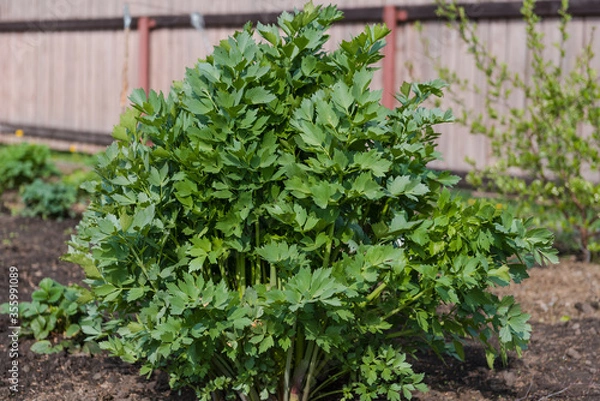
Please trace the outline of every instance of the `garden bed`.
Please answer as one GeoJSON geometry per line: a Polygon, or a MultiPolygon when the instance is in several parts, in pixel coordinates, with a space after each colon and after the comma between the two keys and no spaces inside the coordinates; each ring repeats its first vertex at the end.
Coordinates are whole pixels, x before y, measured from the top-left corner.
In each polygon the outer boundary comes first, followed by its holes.
{"type": "MultiPolygon", "coordinates": [[[[530,346],[521,359],[511,356],[508,367],[491,371],[487,369],[484,351],[476,346],[466,348],[467,361],[463,363],[448,359],[445,365],[432,355],[423,355],[415,364],[415,370],[427,372],[426,381],[432,391],[416,397],[420,401],[447,400],[599,400],[600,396],[600,266],[564,259],[559,266],[532,269],[531,277],[522,284],[501,291],[514,294],[525,310],[532,315],[533,334],[530,346]]],[[[11,360],[8,356],[9,321],[5,315],[0,316],[0,368],[2,380],[0,399],[53,401],[58,400],[194,400],[193,394],[174,394],[169,390],[166,376],[156,374],[149,380],[138,377],[136,368],[113,358],[62,353],[48,356],[38,355],[29,351],[31,340],[21,339],[19,345],[19,393],[11,395],[7,378],[11,360]]],[[[66,250],[65,243],[78,221],[73,219],[57,221],[18,217],[2,214],[0,218],[0,257],[1,279],[0,303],[7,301],[8,287],[8,267],[18,266],[20,299],[26,301],[41,278],[49,276],[63,284],[81,282],[83,275],[81,269],[58,259],[66,250]]]]}

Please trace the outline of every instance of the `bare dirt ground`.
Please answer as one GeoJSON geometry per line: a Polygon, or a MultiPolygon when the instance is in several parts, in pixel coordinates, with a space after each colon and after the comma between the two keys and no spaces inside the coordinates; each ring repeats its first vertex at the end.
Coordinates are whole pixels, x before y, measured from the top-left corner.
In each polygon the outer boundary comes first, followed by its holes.
{"type": "MultiPolygon", "coordinates": [[[[449,358],[443,362],[430,355],[423,355],[415,363],[415,369],[426,373],[426,381],[431,389],[429,393],[416,395],[415,399],[422,401],[446,400],[451,401],[506,400],[519,401],[600,400],[600,266],[564,259],[560,265],[530,270],[531,277],[522,284],[502,289],[502,293],[514,294],[525,310],[532,315],[533,336],[530,346],[521,359],[511,356],[508,366],[491,371],[487,368],[483,350],[476,346],[466,347],[467,360],[462,363],[449,358]]],[[[29,349],[32,341],[22,338],[19,343],[19,393],[12,393],[9,388],[8,376],[11,360],[8,356],[9,339],[8,318],[0,314],[0,400],[54,401],[97,400],[107,401],[194,400],[193,394],[170,392],[165,375],[156,374],[149,381],[137,375],[137,367],[126,364],[114,358],[63,353],[47,356],[32,353],[29,349]]],[[[53,221],[18,217],[0,214],[0,304],[8,300],[8,270],[10,266],[18,266],[20,299],[26,302],[42,277],[49,276],[65,285],[80,282],[84,276],[78,267],[58,260],[66,250],[66,241],[76,225],[76,220],[53,221]]]]}

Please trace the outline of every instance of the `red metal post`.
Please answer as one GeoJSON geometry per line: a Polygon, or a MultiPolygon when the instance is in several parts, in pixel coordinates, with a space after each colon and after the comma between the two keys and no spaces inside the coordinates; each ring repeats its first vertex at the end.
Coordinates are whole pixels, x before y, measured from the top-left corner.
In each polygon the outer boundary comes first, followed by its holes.
{"type": "Polygon", "coordinates": [[[396,7],[391,5],[385,5],[383,12],[383,21],[391,32],[386,39],[387,43],[384,49],[383,68],[382,67],[383,81],[383,85],[382,104],[386,107],[390,109],[394,107],[395,100],[394,96],[397,90],[395,80],[396,58],[397,15],[396,7]]]}
{"type": "Polygon", "coordinates": [[[139,17],[138,22],[139,44],[139,85],[148,95],[150,88],[150,30],[156,25],[156,21],[151,19],[148,17],[139,17]]]}

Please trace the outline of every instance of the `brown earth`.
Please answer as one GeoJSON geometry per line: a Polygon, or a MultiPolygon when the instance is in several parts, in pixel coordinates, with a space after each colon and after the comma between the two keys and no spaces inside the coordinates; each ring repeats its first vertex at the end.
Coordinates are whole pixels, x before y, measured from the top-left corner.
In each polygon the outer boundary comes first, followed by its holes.
{"type": "MultiPolygon", "coordinates": [[[[580,263],[565,258],[558,266],[531,269],[531,277],[522,284],[502,289],[502,293],[512,293],[532,317],[533,334],[530,346],[521,359],[511,356],[507,367],[500,367],[493,371],[487,368],[483,350],[476,345],[466,347],[466,361],[462,363],[452,359],[442,362],[430,355],[423,355],[415,363],[415,369],[426,373],[426,381],[431,389],[429,393],[416,395],[416,399],[422,401],[511,400],[515,401],[536,400],[600,400],[600,266],[580,263]]],[[[149,380],[138,377],[136,367],[106,356],[61,353],[48,356],[35,354],[29,351],[32,340],[21,338],[19,342],[19,393],[10,392],[8,379],[11,360],[9,353],[9,323],[7,315],[0,315],[0,400],[54,401],[63,400],[143,401],[158,400],[194,400],[191,393],[178,394],[169,390],[166,376],[157,373],[149,380]]],[[[48,276],[64,284],[77,283],[84,279],[79,267],[58,260],[66,249],[65,241],[73,231],[77,220],[49,221],[0,214],[0,304],[8,300],[8,270],[10,266],[18,266],[20,299],[26,301],[41,278],[48,276]]]]}

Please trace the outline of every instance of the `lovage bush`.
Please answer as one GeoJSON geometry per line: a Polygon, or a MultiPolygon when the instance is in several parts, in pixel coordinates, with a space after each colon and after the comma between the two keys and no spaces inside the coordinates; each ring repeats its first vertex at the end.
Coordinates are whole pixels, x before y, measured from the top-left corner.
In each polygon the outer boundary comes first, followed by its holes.
{"type": "Polygon", "coordinates": [[[220,44],[208,58],[187,71],[184,81],[175,83],[168,97],[134,91],[131,106],[114,130],[116,141],[99,160],[96,180],[87,184],[93,199],[70,245],[69,259],[81,263],[93,291],[113,330],[88,332],[107,336],[102,346],[129,362],[140,362],[142,375],[159,368],[169,373],[172,387],[191,386],[201,400],[287,400],[409,398],[414,390],[424,390],[422,375],[414,372],[407,357],[423,346],[462,358],[462,338],[471,337],[484,343],[491,360],[496,353],[493,338],[498,337],[500,353],[524,348],[530,335],[526,316],[510,296],[499,300],[488,288],[527,278],[527,266],[552,256],[550,235],[481,202],[465,207],[443,187],[456,183],[456,177],[427,169],[427,163],[437,158],[434,125],[452,120],[450,114],[420,106],[428,97],[441,95],[442,82],[403,85],[398,96],[401,106],[391,111],[380,105],[381,94],[369,88],[387,29],[374,25],[330,54],[323,49],[328,27],[343,16],[335,7],[315,7],[309,4],[301,12],[282,14],[276,26],[248,26],[220,44]]]}

